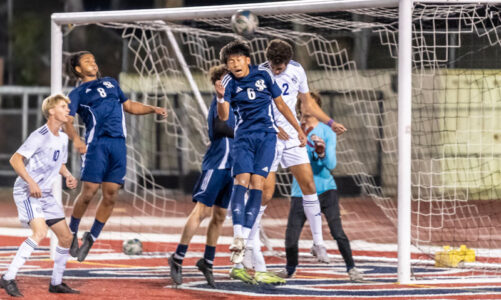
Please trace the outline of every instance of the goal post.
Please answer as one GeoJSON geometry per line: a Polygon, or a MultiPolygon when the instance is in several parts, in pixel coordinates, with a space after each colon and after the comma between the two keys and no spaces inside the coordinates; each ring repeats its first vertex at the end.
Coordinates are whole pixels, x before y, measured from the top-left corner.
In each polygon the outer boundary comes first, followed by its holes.
{"type": "MultiPolygon", "coordinates": [[[[176,175],[183,178],[191,170],[199,168],[208,139],[206,132],[207,103],[213,90],[205,78],[209,68],[218,63],[218,52],[223,43],[239,37],[230,30],[229,18],[239,9],[249,9],[260,18],[260,26],[254,36],[248,38],[254,64],[263,62],[266,43],[273,38],[285,38],[298,50],[295,58],[305,67],[311,88],[320,91],[326,100],[322,108],[348,127],[348,132],[338,138],[338,165],[333,175],[352,181],[359,191],[341,205],[360,205],[348,211],[342,220],[349,237],[354,233],[355,255],[370,257],[371,249],[398,246],[396,257],[398,282],[404,284],[418,281],[436,283],[450,280],[437,271],[435,277],[424,271],[416,277],[417,270],[459,267],[439,258],[443,245],[458,248],[462,244],[475,249],[479,259],[474,263],[460,261],[465,271],[461,278],[470,281],[498,281],[501,273],[495,250],[501,243],[497,238],[497,204],[501,199],[500,152],[496,150],[498,126],[496,122],[501,106],[495,97],[499,92],[493,84],[501,80],[488,62],[478,60],[496,59],[501,42],[497,34],[500,13],[490,5],[494,1],[447,1],[365,0],[313,1],[304,0],[248,4],[120,11],[61,13],[52,14],[51,39],[51,92],[63,90],[63,39],[69,35],[68,26],[81,29],[91,24],[118,32],[131,59],[132,74],[122,74],[123,81],[130,85],[130,94],[140,90],[142,102],[168,107],[169,120],[153,124],[131,117],[131,136],[128,140],[128,173],[124,190],[130,194],[132,207],[142,214],[129,220],[141,228],[155,225],[152,218],[185,218],[184,203],[155,180],[159,176],[176,175]],[[379,222],[392,229],[391,238],[371,227],[371,222],[379,222]],[[363,206],[378,210],[379,217],[371,218],[363,206]]],[[[268,224],[282,226],[286,219],[288,201],[284,200],[268,213],[268,224]]],[[[279,191],[286,198],[291,183],[289,174],[283,169],[278,176],[279,191]]],[[[281,236],[268,227],[271,239],[281,236]]],[[[324,223],[324,236],[330,234],[324,223]]],[[[454,257],[454,251],[443,256],[454,257]]]]}

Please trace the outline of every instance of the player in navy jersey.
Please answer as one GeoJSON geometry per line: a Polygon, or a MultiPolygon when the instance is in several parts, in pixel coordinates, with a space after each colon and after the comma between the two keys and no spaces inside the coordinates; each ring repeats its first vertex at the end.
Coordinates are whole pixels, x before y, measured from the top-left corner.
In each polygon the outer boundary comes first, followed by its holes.
{"type": "Polygon", "coordinates": [[[206,278],[209,285],[215,288],[212,269],[217,241],[228,209],[233,182],[231,174],[232,157],[230,151],[233,143],[235,120],[233,113],[230,107],[229,117],[227,121],[220,120],[217,114],[217,97],[223,98],[224,90],[221,84],[222,77],[228,72],[223,64],[210,69],[209,74],[216,91],[208,113],[208,132],[211,143],[204,157],[202,165],[202,173],[193,191],[193,200],[196,204],[186,221],[180,241],[175,252],[170,257],[168,261],[170,266],[170,275],[176,285],[182,284],[182,264],[190,241],[202,221],[212,213],[212,217],[208,226],[204,257],[197,261],[196,265],[206,278]]]}
{"type": "Polygon", "coordinates": [[[164,108],[146,105],[127,99],[116,80],[110,77],[100,78],[99,70],[94,57],[90,52],[82,51],[71,56],[68,63],[69,71],[81,80],[81,84],[70,92],[70,117],[64,129],[73,142],[74,146],[82,155],[82,167],[81,174],[82,188],[74,205],[70,223],[70,229],[74,236],[70,252],[71,256],[78,257],[78,261],[83,261],[94,243],[112,212],[119,189],[124,182],[126,171],[126,131],[124,111],[136,115],[141,115],[155,113],[164,118],[168,115],[164,108]],[[90,231],[84,234],[82,247],[78,247],[77,231],[81,219],[100,186],[102,190],[102,198],[98,206],[95,219],[90,231]],[[75,114],[79,115],[86,127],[85,142],[82,141],[73,126],[73,121],[75,114]]]}
{"type": "Polygon", "coordinates": [[[232,253],[231,260],[237,265],[232,269],[231,276],[238,279],[242,276],[248,276],[241,265],[245,241],[249,234],[260,208],[263,185],[275,156],[277,136],[277,129],[273,116],[272,101],[297,132],[301,145],[305,146],[305,136],[293,114],[284,102],[281,96],[282,91],[276,84],[270,71],[261,67],[250,65],[250,48],[241,41],[235,41],[228,44],[221,49],[220,56],[221,63],[225,63],[230,73],[223,78],[223,85],[225,89],[224,98],[218,98],[218,115],[223,121],[228,118],[230,104],[236,115],[235,137],[232,155],[234,160],[232,173],[235,178],[231,199],[231,205],[234,233],[234,240],[230,247],[232,253]],[[244,196],[248,190],[248,201],[244,205],[244,196]]]}

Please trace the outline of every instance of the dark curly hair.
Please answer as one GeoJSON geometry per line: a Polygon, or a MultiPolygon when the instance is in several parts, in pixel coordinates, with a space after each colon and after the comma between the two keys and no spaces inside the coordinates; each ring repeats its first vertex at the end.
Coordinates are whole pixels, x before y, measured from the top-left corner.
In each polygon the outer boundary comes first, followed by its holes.
{"type": "Polygon", "coordinates": [[[267,60],[273,64],[273,65],[288,64],[292,58],[293,54],[293,50],[291,45],[285,41],[278,39],[273,39],[268,45],[266,49],[266,56],[267,60]]]}

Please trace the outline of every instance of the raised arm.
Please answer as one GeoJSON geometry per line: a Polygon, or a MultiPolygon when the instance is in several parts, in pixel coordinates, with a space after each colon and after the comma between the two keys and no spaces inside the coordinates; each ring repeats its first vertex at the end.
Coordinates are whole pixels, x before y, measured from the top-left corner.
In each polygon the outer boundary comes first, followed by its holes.
{"type": "Polygon", "coordinates": [[[167,116],[167,112],[165,108],[157,107],[149,105],[141,104],[143,103],[133,101],[129,99],[123,103],[124,110],[129,113],[131,114],[138,115],[142,115],[154,113],[161,116],[162,118],[166,118],[167,116]]]}
{"type": "Polygon", "coordinates": [[[9,161],[14,170],[22,179],[28,183],[30,192],[30,196],[34,197],[35,198],[40,198],[42,195],[41,191],[38,185],[29,174],[26,169],[24,162],[24,157],[20,154],[16,152],[12,156],[9,161]]]}
{"type": "Polygon", "coordinates": [[[347,129],[341,124],[336,122],[327,115],[316,102],[311,96],[309,92],[305,93],[298,93],[299,100],[302,101],[303,106],[305,111],[317,118],[320,121],[330,126],[332,130],[338,134],[344,133],[347,129]]]}
{"type": "Polygon", "coordinates": [[[72,116],[68,116],[68,121],[64,124],[63,128],[65,133],[68,135],[69,139],[73,141],[73,144],[76,150],[81,154],[85,154],[87,149],[86,145],[81,139],[79,135],[75,129],[73,125],[74,117],[72,116]]]}
{"type": "MultiPolygon", "coordinates": [[[[217,98],[217,109],[218,117],[221,121],[225,121],[228,120],[229,114],[229,102],[228,102],[224,100],[225,92],[226,92],[221,80],[217,80],[215,83],[215,87],[217,98]]],[[[227,98],[228,96],[229,98],[229,92],[228,94],[227,98]]]]}
{"type": "Polygon", "coordinates": [[[307,141],[306,137],[297,120],[292,113],[289,108],[283,100],[281,96],[279,96],[273,99],[277,108],[291,125],[293,126],[298,133],[298,137],[301,143],[300,146],[302,147],[306,145],[306,141],[307,141]]]}

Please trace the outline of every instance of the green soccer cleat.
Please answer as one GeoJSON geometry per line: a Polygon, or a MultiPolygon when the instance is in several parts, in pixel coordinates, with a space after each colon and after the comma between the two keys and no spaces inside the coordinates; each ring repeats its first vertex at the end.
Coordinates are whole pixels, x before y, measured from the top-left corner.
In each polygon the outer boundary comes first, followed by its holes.
{"type": "Polygon", "coordinates": [[[271,272],[255,272],[254,278],[257,283],[263,284],[278,285],[282,285],[286,283],[285,279],[282,278],[271,272]]]}
{"type": "Polygon", "coordinates": [[[232,268],[230,272],[230,276],[232,279],[236,279],[244,282],[249,284],[256,285],[258,284],[254,278],[248,274],[246,270],[243,268],[232,268]]]}

